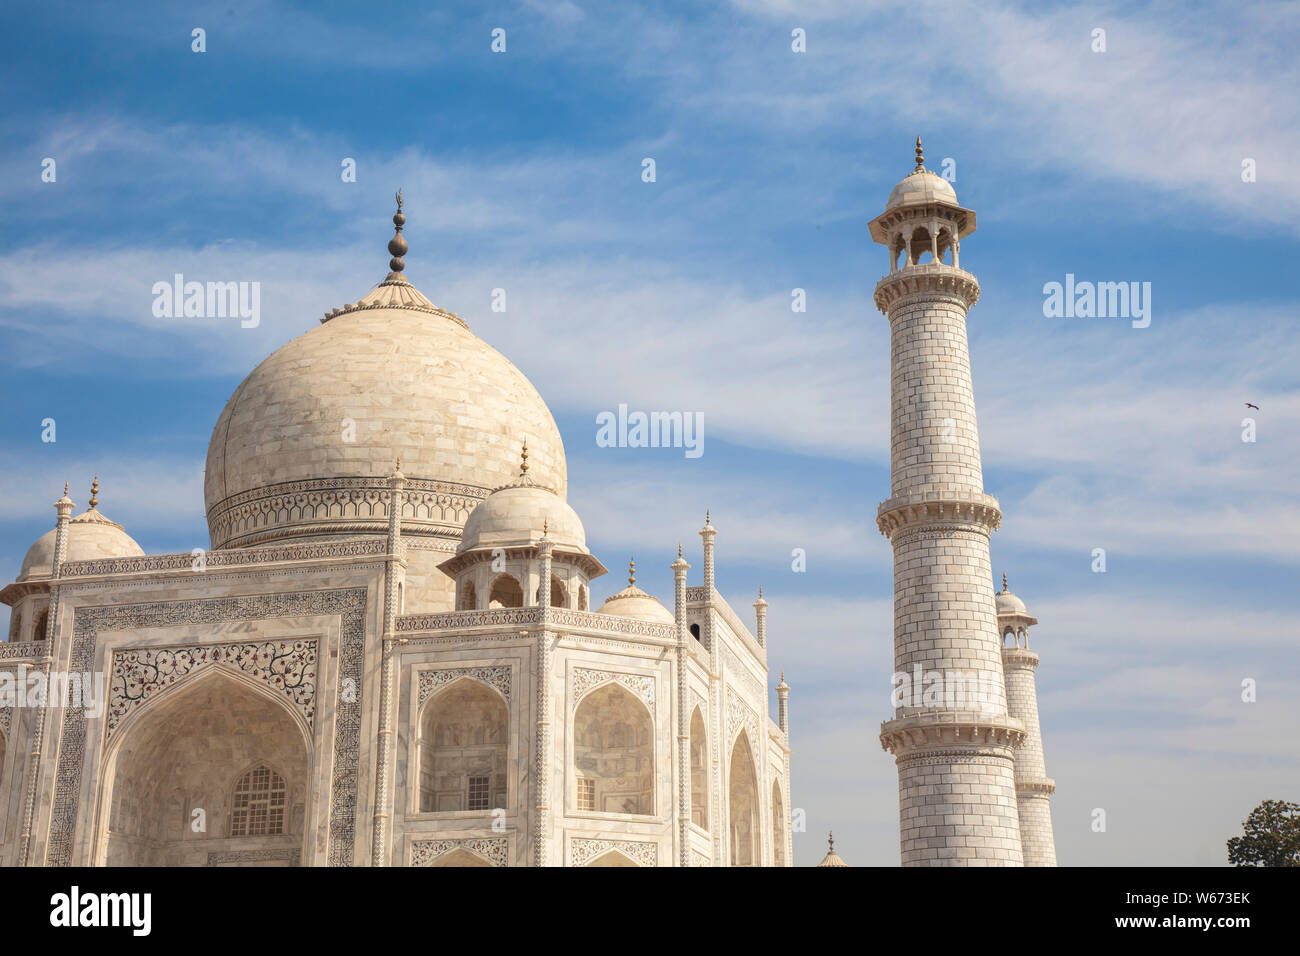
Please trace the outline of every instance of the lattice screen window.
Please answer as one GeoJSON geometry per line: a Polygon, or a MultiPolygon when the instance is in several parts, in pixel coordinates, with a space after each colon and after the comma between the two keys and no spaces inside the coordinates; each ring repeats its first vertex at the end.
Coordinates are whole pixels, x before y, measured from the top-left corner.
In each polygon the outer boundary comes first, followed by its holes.
{"type": "Polygon", "coordinates": [[[267,767],[259,766],[243,774],[236,782],[233,801],[231,831],[232,837],[282,834],[284,830],[287,789],[283,778],[267,767]]]}
{"type": "Polygon", "coordinates": [[[577,793],[577,810],[595,810],[595,799],[596,783],[594,779],[587,779],[579,778],[577,782],[578,786],[577,793]]]}
{"type": "Polygon", "coordinates": [[[468,781],[468,791],[467,810],[483,810],[490,809],[490,776],[469,776],[468,781]]]}

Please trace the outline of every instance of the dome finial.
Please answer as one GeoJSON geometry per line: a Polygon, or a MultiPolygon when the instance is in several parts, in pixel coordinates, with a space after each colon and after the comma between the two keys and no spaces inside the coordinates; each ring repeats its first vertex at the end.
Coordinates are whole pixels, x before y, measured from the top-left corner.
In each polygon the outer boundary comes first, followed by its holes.
{"type": "Polygon", "coordinates": [[[828,849],[829,853],[834,853],[834,848],[833,831],[828,831],[828,849]]]}
{"type": "Polygon", "coordinates": [[[915,149],[916,163],[915,171],[920,171],[924,170],[923,162],[924,160],[923,153],[922,140],[919,134],[916,139],[916,145],[915,149]]]}
{"type": "Polygon", "coordinates": [[[629,563],[629,576],[628,580],[629,586],[635,586],[635,566],[634,559],[630,558],[629,563]]]}
{"type": "Polygon", "coordinates": [[[1007,593],[1009,590],[1006,573],[1004,571],[1002,577],[1003,588],[1002,593],[1007,593]]]}
{"type": "Polygon", "coordinates": [[[521,472],[520,477],[526,476],[529,467],[527,459],[528,459],[527,443],[526,439],[522,442],[521,455],[521,472]]]}
{"type": "Polygon", "coordinates": [[[395,226],[395,234],[388,244],[388,250],[393,257],[390,261],[390,268],[393,274],[401,273],[404,269],[404,261],[402,257],[408,250],[408,245],[401,232],[406,221],[402,211],[403,202],[400,187],[396,194],[397,211],[393,218],[393,222],[395,226]]]}
{"type": "Polygon", "coordinates": [[[99,486],[97,473],[95,473],[92,483],[91,495],[89,503],[90,510],[93,510],[97,507],[98,501],[97,495],[99,486]]]}

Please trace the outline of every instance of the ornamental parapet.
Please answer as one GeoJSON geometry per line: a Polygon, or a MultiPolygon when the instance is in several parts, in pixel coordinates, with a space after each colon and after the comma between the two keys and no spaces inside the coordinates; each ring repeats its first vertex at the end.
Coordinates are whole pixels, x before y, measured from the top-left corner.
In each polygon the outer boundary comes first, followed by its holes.
{"type": "Polygon", "coordinates": [[[1049,778],[1023,779],[1017,778],[1015,782],[1017,794],[1035,794],[1050,795],[1055,792],[1056,786],[1054,779],[1049,778]]]}
{"type": "Polygon", "coordinates": [[[1003,647],[1002,654],[1004,667],[1015,667],[1032,669],[1037,667],[1040,659],[1036,652],[1025,648],[1003,647]]]}
{"type": "Polygon", "coordinates": [[[50,656],[50,641],[33,641],[29,642],[0,642],[0,659],[9,660],[26,659],[39,660],[50,656]]]}
{"type": "Polygon", "coordinates": [[[895,532],[903,528],[920,528],[937,527],[973,530],[989,533],[1000,528],[1001,515],[998,499],[984,493],[924,492],[895,497],[882,502],[878,508],[877,524],[881,534],[891,538],[895,532]]]}
{"type": "Polygon", "coordinates": [[[977,711],[945,711],[910,716],[882,722],[880,737],[882,748],[897,757],[917,752],[936,750],[1002,751],[1007,756],[1025,740],[1026,728],[1022,721],[1005,715],[984,714],[977,711]]]}
{"type": "Polygon", "coordinates": [[[961,300],[967,310],[978,301],[980,294],[979,282],[974,275],[958,267],[937,263],[906,266],[880,279],[877,284],[874,297],[875,304],[882,313],[888,314],[897,302],[905,297],[918,294],[939,294],[952,296],[961,300]]]}

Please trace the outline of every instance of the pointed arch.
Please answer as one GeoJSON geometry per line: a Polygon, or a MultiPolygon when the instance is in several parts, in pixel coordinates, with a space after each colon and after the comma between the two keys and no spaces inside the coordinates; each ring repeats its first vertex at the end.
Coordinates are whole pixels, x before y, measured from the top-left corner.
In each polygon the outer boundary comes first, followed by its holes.
{"type": "Polygon", "coordinates": [[[609,681],[586,693],[578,704],[573,720],[574,788],[573,806],[577,811],[652,815],[655,811],[654,764],[654,717],[646,704],[617,681],[609,681]]]}
{"type": "MultiPolygon", "coordinates": [[[[556,575],[551,575],[550,600],[551,607],[564,608],[568,608],[568,593],[562,581],[556,575]]],[[[540,605],[541,588],[540,583],[535,596],[536,603],[540,605]]]]}
{"type": "Polygon", "coordinates": [[[510,574],[502,573],[493,580],[489,591],[488,608],[523,608],[523,593],[519,581],[510,574]]]}
{"type": "Polygon", "coordinates": [[[730,757],[728,779],[729,788],[728,819],[730,838],[730,861],[732,866],[760,866],[760,816],[757,774],[747,731],[742,730],[735,740],[730,757]]]}
{"type": "Polygon", "coordinates": [[[142,705],[121,724],[106,752],[97,827],[96,858],[99,865],[204,865],[212,853],[258,853],[287,850],[286,859],[302,854],[314,806],[312,772],[313,756],[310,732],[299,714],[267,687],[223,665],[211,665],[178,682],[142,705]],[[284,788],[270,787],[247,805],[237,808],[239,783],[244,774],[260,767],[281,778],[284,788]],[[278,827],[234,825],[236,809],[253,810],[253,801],[279,820],[278,827]],[[270,799],[274,789],[283,789],[280,798],[270,799]]]}
{"type": "Polygon", "coordinates": [[[629,857],[615,849],[610,849],[585,865],[589,867],[639,867],[640,865],[629,857]]]}
{"type": "Polygon", "coordinates": [[[707,757],[708,752],[706,726],[701,707],[697,705],[693,712],[690,724],[689,745],[690,751],[691,807],[692,822],[707,830],[709,826],[709,803],[707,757]]]}
{"type": "Polygon", "coordinates": [[[773,839],[773,861],[775,866],[785,867],[786,835],[785,830],[786,824],[785,813],[780,780],[773,781],[772,788],[772,799],[771,803],[773,839]]]}
{"type": "Polygon", "coordinates": [[[467,675],[459,678],[439,690],[424,703],[420,720],[419,813],[470,811],[484,813],[506,806],[508,797],[509,709],[505,699],[498,690],[467,675]]]}
{"type": "Polygon", "coordinates": [[[493,864],[474,853],[462,847],[458,847],[438,857],[428,864],[429,867],[492,867],[493,864]]]}

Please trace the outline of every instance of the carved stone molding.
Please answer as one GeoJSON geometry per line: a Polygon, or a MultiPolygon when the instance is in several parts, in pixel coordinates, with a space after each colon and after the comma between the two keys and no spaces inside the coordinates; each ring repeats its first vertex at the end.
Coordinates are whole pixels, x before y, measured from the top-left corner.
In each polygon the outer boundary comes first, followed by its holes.
{"type": "Polygon", "coordinates": [[[611,850],[621,853],[643,867],[657,867],[657,856],[658,844],[650,842],[645,842],[574,838],[569,841],[570,865],[576,867],[585,866],[611,850]]]}
{"type": "Polygon", "coordinates": [[[1015,783],[1017,794],[1032,795],[1045,795],[1049,796],[1055,792],[1056,788],[1055,781],[1049,778],[1041,779],[1016,779],[1015,783]]]}
{"type": "Polygon", "coordinates": [[[313,725],[316,701],[317,645],[316,640],[299,640],[211,645],[195,644],[177,647],[123,649],[113,652],[110,667],[111,679],[105,745],[125,719],[143,703],[163,690],[214,666],[235,670],[264,683],[286,699],[303,717],[309,726],[313,725]]]}
{"type": "MultiPolygon", "coordinates": [[[[203,555],[205,571],[193,571],[198,574],[221,569],[294,561],[322,560],[386,554],[387,542],[381,539],[315,543],[283,546],[205,551],[203,555]]],[[[195,556],[189,553],[121,557],[67,562],[63,565],[63,577],[193,570],[195,556]]]]}
{"type": "Polygon", "coordinates": [[[541,621],[541,609],[537,607],[522,608],[504,608],[398,616],[395,621],[395,630],[399,632],[416,632],[446,630],[460,630],[483,627],[512,627],[517,628],[540,625],[541,621]]]}
{"type": "Polygon", "coordinates": [[[569,697],[570,710],[575,709],[582,697],[592,690],[610,681],[617,682],[625,687],[646,704],[652,714],[655,712],[656,694],[656,682],[654,677],[613,672],[588,668],[576,667],[571,671],[571,687],[569,697]]]}
{"type": "MultiPolygon", "coordinates": [[[[238,493],[212,506],[207,515],[213,547],[219,548],[285,534],[302,533],[301,529],[309,525],[326,533],[342,529],[345,524],[361,531],[373,526],[382,534],[387,530],[389,488],[384,477],[360,477],[288,482],[238,493]]],[[[407,478],[402,509],[403,534],[453,533],[457,536],[471,510],[490,493],[489,489],[432,479],[407,478]]]]}
{"type": "Polygon", "coordinates": [[[216,851],[208,853],[206,866],[213,867],[228,864],[246,864],[269,861],[284,861],[287,866],[300,867],[301,851],[297,848],[286,848],[284,849],[256,849],[233,851],[216,851]]]}
{"type": "Polygon", "coordinates": [[[742,729],[746,731],[755,762],[755,767],[761,767],[761,739],[759,735],[759,716],[733,687],[727,685],[726,695],[728,738],[730,746],[734,747],[734,741],[742,729]]]}
{"type": "Polygon", "coordinates": [[[692,850],[692,865],[696,867],[711,867],[711,861],[708,855],[697,850],[692,850]]]}
{"type": "Polygon", "coordinates": [[[504,838],[472,838],[466,839],[425,840],[412,842],[410,865],[416,867],[428,866],[444,855],[457,849],[462,849],[482,858],[495,867],[508,867],[508,841],[504,838]]]}
{"type": "Polygon", "coordinates": [[[564,608],[553,608],[551,616],[552,624],[558,628],[568,627],[654,638],[667,641],[676,641],[676,625],[664,623],[645,621],[590,611],[586,611],[564,608]]]}
{"type": "Polygon", "coordinates": [[[936,263],[909,266],[882,278],[877,284],[874,296],[875,303],[881,312],[888,314],[901,299],[927,295],[949,299],[967,310],[979,301],[980,287],[974,275],[957,267],[936,263]]]}
{"type": "Polygon", "coordinates": [[[482,683],[501,693],[507,703],[511,702],[512,684],[512,668],[508,665],[494,666],[422,670],[418,674],[418,702],[421,704],[444,687],[462,678],[469,678],[482,683]]]}
{"type": "Polygon", "coordinates": [[[12,722],[13,706],[0,707],[0,731],[2,731],[7,739],[9,735],[12,722]]]}
{"type": "MultiPolygon", "coordinates": [[[[99,631],[106,630],[264,620],[272,618],[335,615],[341,619],[332,782],[329,811],[328,864],[343,867],[353,864],[359,782],[359,764],[366,597],[366,588],[324,590],[125,605],[75,608],[69,669],[74,672],[93,672],[99,631]]],[[[81,784],[87,749],[87,720],[83,708],[66,708],[62,714],[46,862],[52,866],[70,866],[80,806],[81,784]]]]}
{"type": "Polygon", "coordinates": [[[0,659],[42,659],[49,656],[48,650],[50,642],[46,641],[33,641],[29,642],[0,642],[0,659]]]}
{"type": "Polygon", "coordinates": [[[913,755],[928,757],[939,753],[964,753],[993,750],[1000,758],[1022,744],[1027,733],[1021,721],[1005,715],[990,715],[965,711],[920,714],[884,722],[881,726],[880,740],[883,749],[900,758],[913,755]]]}
{"type": "Polygon", "coordinates": [[[882,503],[878,508],[877,525],[882,535],[890,538],[901,529],[957,529],[986,534],[999,529],[1002,516],[998,500],[991,495],[970,493],[964,494],[946,493],[942,495],[926,494],[897,496],[882,503]]]}

